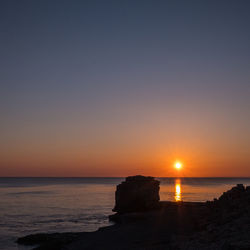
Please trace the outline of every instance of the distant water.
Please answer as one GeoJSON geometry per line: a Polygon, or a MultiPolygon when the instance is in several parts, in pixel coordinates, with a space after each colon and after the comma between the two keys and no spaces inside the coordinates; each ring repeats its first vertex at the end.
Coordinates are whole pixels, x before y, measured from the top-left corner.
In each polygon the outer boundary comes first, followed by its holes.
{"type": "MultiPolygon", "coordinates": [[[[114,196],[116,185],[121,182],[124,178],[0,178],[0,250],[31,249],[18,246],[14,243],[18,237],[33,233],[45,232],[92,231],[96,230],[100,227],[109,225],[108,217],[112,212],[114,205],[114,196]]],[[[158,178],[161,182],[160,191],[161,200],[167,200],[202,201],[211,200],[238,183],[246,185],[250,185],[250,178],[158,178]]]]}

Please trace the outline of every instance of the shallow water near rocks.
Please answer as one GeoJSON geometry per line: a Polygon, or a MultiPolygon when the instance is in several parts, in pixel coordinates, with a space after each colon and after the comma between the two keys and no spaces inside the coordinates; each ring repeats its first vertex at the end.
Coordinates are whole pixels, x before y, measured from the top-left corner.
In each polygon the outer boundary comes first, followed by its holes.
{"type": "MultiPolygon", "coordinates": [[[[94,231],[100,227],[110,225],[108,217],[112,212],[114,205],[114,197],[116,186],[125,178],[0,178],[0,249],[4,250],[25,249],[31,249],[22,247],[14,243],[17,238],[32,233],[94,231]]],[[[203,201],[210,200],[214,198],[219,197],[222,193],[238,183],[246,185],[250,185],[250,178],[157,178],[161,181],[160,190],[160,194],[161,200],[203,201]]]]}

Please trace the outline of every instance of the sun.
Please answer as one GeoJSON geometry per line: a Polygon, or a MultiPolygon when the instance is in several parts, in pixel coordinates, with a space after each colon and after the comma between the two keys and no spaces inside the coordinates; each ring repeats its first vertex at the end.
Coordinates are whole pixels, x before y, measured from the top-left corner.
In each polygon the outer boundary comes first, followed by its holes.
{"type": "Polygon", "coordinates": [[[182,167],[182,163],[180,162],[176,162],[175,165],[174,165],[177,170],[180,170],[182,167]]]}

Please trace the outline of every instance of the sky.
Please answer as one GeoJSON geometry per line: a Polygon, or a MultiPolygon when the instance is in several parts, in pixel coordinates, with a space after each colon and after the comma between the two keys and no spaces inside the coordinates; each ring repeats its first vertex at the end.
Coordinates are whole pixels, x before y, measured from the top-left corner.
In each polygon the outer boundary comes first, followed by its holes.
{"type": "Polygon", "coordinates": [[[123,176],[139,174],[158,176],[175,176],[179,175],[188,177],[217,176],[250,176],[250,31],[250,2],[246,0],[188,0],[130,0],[123,1],[95,0],[36,0],[2,0],[0,4],[0,176],[123,176]],[[173,167],[175,160],[183,163],[183,170],[177,172],[173,167]]]}

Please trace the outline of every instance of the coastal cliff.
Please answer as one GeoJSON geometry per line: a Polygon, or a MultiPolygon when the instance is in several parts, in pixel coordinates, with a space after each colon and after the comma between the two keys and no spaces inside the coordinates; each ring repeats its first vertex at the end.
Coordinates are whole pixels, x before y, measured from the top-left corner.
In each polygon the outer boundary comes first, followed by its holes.
{"type": "Polygon", "coordinates": [[[158,250],[162,249],[177,250],[210,250],[214,249],[223,250],[245,250],[250,249],[250,188],[239,184],[212,201],[204,202],[163,202],[159,201],[159,182],[151,177],[136,176],[126,178],[125,182],[118,185],[116,192],[116,203],[114,209],[117,213],[109,218],[116,222],[114,225],[99,229],[95,232],[44,234],[29,235],[18,239],[18,244],[33,245],[40,245],[33,249],[47,250],[51,249],[56,250],[62,249],[73,250],[87,249],[98,250],[109,249],[117,250],[134,249],[158,250]]]}

